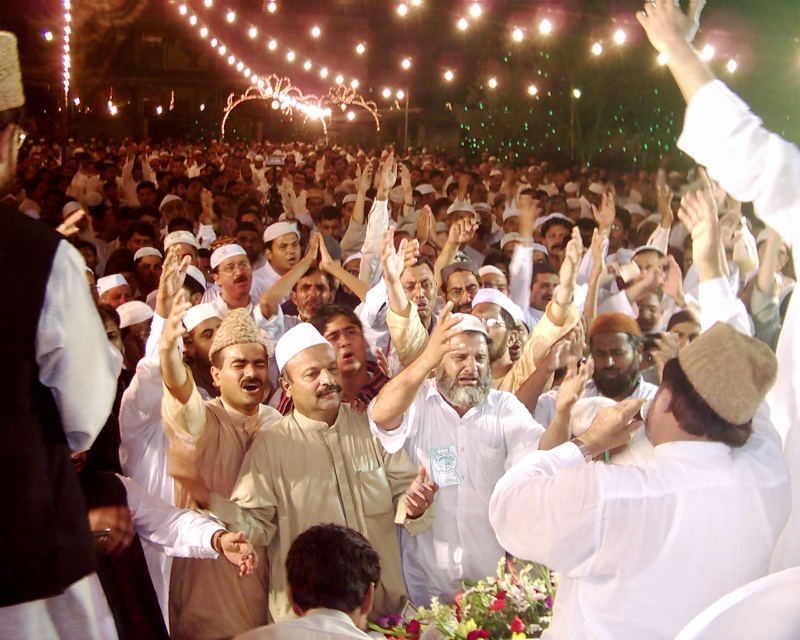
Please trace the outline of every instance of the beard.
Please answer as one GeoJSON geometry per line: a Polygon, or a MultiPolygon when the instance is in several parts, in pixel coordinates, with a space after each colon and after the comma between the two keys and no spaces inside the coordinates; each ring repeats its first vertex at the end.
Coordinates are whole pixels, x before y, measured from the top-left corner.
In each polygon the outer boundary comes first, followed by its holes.
{"type": "Polygon", "coordinates": [[[615,398],[628,395],[638,379],[639,373],[639,368],[637,363],[635,363],[625,371],[620,372],[618,369],[603,369],[595,372],[594,379],[597,389],[605,396],[611,398],[615,398]]]}
{"type": "Polygon", "coordinates": [[[492,364],[499,360],[505,353],[508,348],[510,340],[510,331],[506,330],[502,339],[492,342],[492,343],[489,349],[489,360],[492,364]]]}
{"type": "Polygon", "coordinates": [[[485,374],[475,386],[460,386],[458,381],[449,375],[441,364],[436,371],[435,379],[438,390],[444,399],[454,407],[463,408],[471,408],[482,404],[488,397],[493,382],[491,371],[488,367],[485,374]]]}

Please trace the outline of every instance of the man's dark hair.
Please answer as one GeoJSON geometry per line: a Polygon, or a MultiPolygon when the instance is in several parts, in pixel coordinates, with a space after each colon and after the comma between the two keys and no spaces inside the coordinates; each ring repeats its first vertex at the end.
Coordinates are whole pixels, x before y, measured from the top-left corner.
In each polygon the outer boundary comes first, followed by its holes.
{"type": "Polygon", "coordinates": [[[98,304],[97,307],[98,312],[103,323],[110,320],[119,328],[121,321],[118,312],[111,306],[107,304],[98,304]]]}
{"type": "Polygon", "coordinates": [[[253,223],[245,221],[239,222],[234,232],[234,236],[236,236],[242,231],[247,231],[252,232],[258,234],[258,230],[253,223]]]}
{"type": "Polygon", "coordinates": [[[451,195],[459,189],[459,184],[455,182],[452,182],[447,186],[445,191],[448,198],[448,200],[450,195],[451,195]]]}
{"type": "Polygon", "coordinates": [[[187,188],[193,184],[194,183],[200,183],[200,185],[204,188],[206,188],[206,182],[202,177],[194,176],[196,177],[189,178],[186,184],[187,188]]]}
{"type": "Polygon", "coordinates": [[[287,577],[294,603],[304,612],[316,608],[326,608],[349,613],[360,608],[370,586],[379,584],[381,571],[379,556],[364,536],[354,530],[333,524],[321,524],[308,529],[294,540],[287,555],[286,565],[287,577]]]}
{"type": "Polygon", "coordinates": [[[153,206],[148,205],[132,209],[135,211],[136,219],[140,221],[143,216],[149,216],[161,219],[161,213],[157,208],[153,206]]]}
{"type": "Polygon", "coordinates": [[[673,314],[669,319],[666,330],[669,331],[677,324],[688,322],[694,323],[700,326],[700,322],[696,315],[689,311],[683,310],[673,314]]]}
{"type": "Polygon", "coordinates": [[[316,275],[317,273],[321,273],[324,276],[327,283],[333,293],[333,287],[334,285],[332,276],[326,272],[318,268],[309,268],[303,275],[298,278],[297,282],[293,285],[292,290],[296,292],[299,284],[303,279],[316,275]]]}
{"type": "Polygon", "coordinates": [[[431,208],[434,216],[442,209],[447,209],[452,203],[449,198],[445,197],[438,198],[432,203],[431,208]]]}
{"type": "Polygon", "coordinates": [[[511,258],[502,252],[493,249],[488,252],[483,262],[483,266],[494,266],[503,265],[507,268],[510,268],[511,258]]]}
{"type": "Polygon", "coordinates": [[[531,285],[535,284],[537,276],[544,274],[560,275],[553,265],[548,262],[541,261],[543,262],[536,262],[533,267],[531,285]]]}
{"type": "Polygon", "coordinates": [[[263,214],[263,207],[257,199],[253,198],[245,198],[239,205],[237,209],[237,218],[246,213],[255,213],[260,219],[263,214]]]}
{"type": "Polygon", "coordinates": [[[78,250],[87,249],[97,257],[97,248],[93,243],[86,241],[78,239],[72,240],[72,245],[78,250]]]}
{"type": "Polygon", "coordinates": [[[433,265],[429,259],[422,255],[418,255],[415,259],[415,262],[412,268],[420,266],[427,266],[431,271],[431,272],[435,274],[435,270],[433,265]]]}
{"type": "Polygon", "coordinates": [[[666,410],[671,413],[682,429],[692,435],[723,443],[733,448],[743,447],[752,432],[752,420],[740,425],[736,425],[725,420],[714,411],[692,385],[676,357],[666,363],[663,373],[662,387],[670,390],[672,396],[666,410]]]}
{"type": "Polygon", "coordinates": [[[194,226],[192,222],[188,218],[179,216],[174,218],[168,223],[167,228],[167,232],[171,233],[175,231],[188,231],[192,233],[194,232],[194,226]]]}
{"type": "Polygon", "coordinates": [[[159,191],[153,183],[148,180],[146,180],[136,185],[136,194],[146,189],[150,189],[152,191],[159,191]]]}
{"type": "Polygon", "coordinates": [[[559,217],[555,217],[548,220],[542,225],[542,237],[546,236],[550,229],[557,226],[562,226],[570,233],[572,232],[573,224],[572,222],[563,218],[559,217]]]}
{"type": "Polygon", "coordinates": [[[619,219],[622,224],[623,228],[626,232],[629,231],[632,223],[632,217],[629,211],[623,207],[615,206],[615,216],[619,219]]]}
{"type": "Polygon", "coordinates": [[[338,208],[332,205],[328,205],[323,207],[320,211],[319,216],[320,221],[323,220],[342,220],[342,214],[338,208]]]}
{"type": "Polygon", "coordinates": [[[187,275],[184,280],[183,287],[188,290],[190,296],[197,294],[204,294],[206,290],[206,287],[197,281],[194,277],[187,275]]]}
{"type": "Polygon", "coordinates": [[[133,253],[123,246],[111,253],[107,261],[105,271],[105,275],[113,275],[119,273],[130,272],[135,271],[135,266],[133,253]]]}
{"type": "Polygon", "coordinates": [[[137,233],[149,237],[155,245],[156,238],[155,231],[151,224],[141,221],[137,221],[132,223],[120,233],[120,242],[123,246],[132,238],[134,233],[137,233]]]}
{"type": "Polygon", "coordinates": [[[340,304],[332,304],[324,306],[315,316],[313,316],[309,321],[320,333],[324,335],[328,325],[333,319],[341,316],[344,317],[363,332],[363,327],[359,318],[351,308],[340,304]]]}

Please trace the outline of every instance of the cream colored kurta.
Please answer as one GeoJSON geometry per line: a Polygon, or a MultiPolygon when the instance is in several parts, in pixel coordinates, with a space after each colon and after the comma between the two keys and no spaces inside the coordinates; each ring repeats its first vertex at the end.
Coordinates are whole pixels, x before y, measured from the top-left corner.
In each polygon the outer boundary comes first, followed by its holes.
{"type": "MultiPolygon", "coordinates": [[[[267,623],[268,570],[263,549],[258,549],[261,562],[255,575],[239,579],[238,569],[222,557],[215,560],[175,559],[172,570],[169,601],[171,637],[175,640],[215,640],[231,637],[267,623]]],[[[258,433],[278,421],[282,416],[270,407],[262,405],[257,415],[247,417],[228,406],[219,398],[204,402],[194,385],[190,400],[184,406],[166,389],[162,403],[163,425],[173,447],[191,447],[196,458],[197,471],[209,489],[225,497],[230,497],[246,453],[258,433]]],[[[182,487],[175,483],[175,504],[179,507],[193,507],[191,499],[182,487]]]]}
{"type": "Polygon", "coordinates": [[[210,509],[233,530],[243,530],[255,545],[269,544],[270,573],[270,612],[277,623],[293,617],[288,600],[285,563],[290,545],[298,535],[316,524],[335,523],[357,530],[368,538],[381,558],[381,583],[376,590],[374,612],[379,615],[399,611],[407,598],[401,570],[397,525],[402,523],[413,536],[429,528],[433,518],[431,511],[414,521],[407,520],[402,497],[417,474],[417,469],[404,451],[389,455],[370,431],[366,416],[342,404],[335,424],[329,427],[326,423],[312,420],[294,410],[266,432],[259,435],[245,458],[240,476],[230,502],[213,495],[210,509]]]}

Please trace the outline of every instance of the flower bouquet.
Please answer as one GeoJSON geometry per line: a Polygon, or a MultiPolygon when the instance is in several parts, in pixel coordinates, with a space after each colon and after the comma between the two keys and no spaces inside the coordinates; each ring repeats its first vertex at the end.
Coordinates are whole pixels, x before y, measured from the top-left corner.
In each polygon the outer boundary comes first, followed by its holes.
{"type": "Polygon", "coordinates": [[[428,608],[420,608],[411,616],[402,617],[398,614],[380,619],[370,628],[384,634],[386,638],[404,638],[410,640],[429,639],[477,640],[481,639],[502,640],[519,640],[527,638],[539,638],[550,622],[557,583],[554,574],[540,565],[522,564],[504,559],[499,562],[497,576],[480,580],[476,583],[464,582],[464,591],[457,595],[452,605],[443,604],[435,597],[428,608]]]}

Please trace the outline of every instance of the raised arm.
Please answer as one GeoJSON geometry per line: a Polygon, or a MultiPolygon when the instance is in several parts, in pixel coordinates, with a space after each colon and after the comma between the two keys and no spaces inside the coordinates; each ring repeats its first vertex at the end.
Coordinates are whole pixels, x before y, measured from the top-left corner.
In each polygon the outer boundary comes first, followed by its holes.
{"type": "Polygon", "coordinates": [[[312,266],[318,255],[321,242],[321,237],[318,232],[314,232],[311,237],[306,255],[291,269],[262,294],[259,301],[261,312],[266,320],[271,318],[277,311],[279,305],[288,296],[292,289],[299,280],[312,266]]]}
{"type": "Polygon", "coordinates": [[[163,382],[170,394],[183,404],[188,403],[193,391],[194,384],[188,374],[178,349],[178,345],[183,333],[183,327],[182,322],[186,312],[191,306],[185,299],[184,290],[180,289],[175,297],[172,310],[168,317],[163,330],[159,344],[159,352],[163,382]]]}
{"type": "Polygon", "coordinates": [[[564,251],[564,257],[559,274],[560,285],[553,299],[553,304],[548,306],[548,315],[555,326],[563,326],[568,317],[569,309],[574,303],[574,294],[578,269],[582,259],[583,249],[583,242],[577,225],[573,230],[572,237],[564,251]]]}
{"type": "Polygon", "coordinates": [[[342,266],[340,261],[336,261],[332,259],[324,241],[319,241],[319,253],[320,257],[319,266],[322,271],[327,273],[352,290],[355,295],[363,302],[369,289],[367,284],[355,276],[345,270],[342,266]]]}

